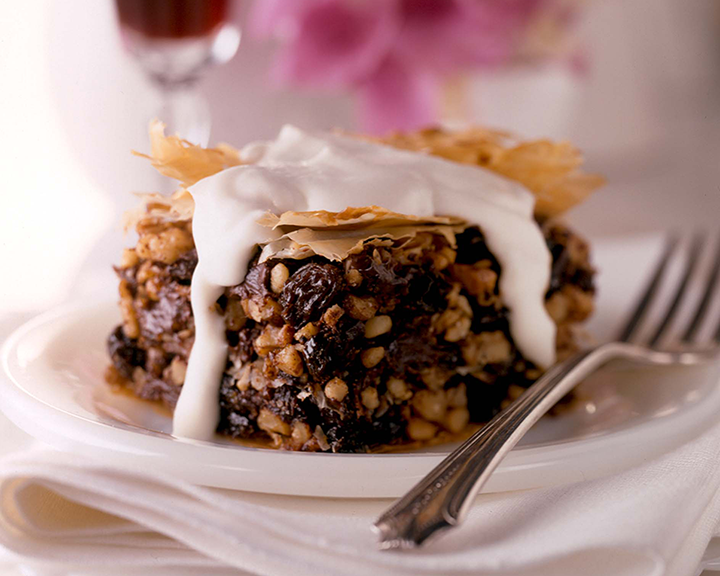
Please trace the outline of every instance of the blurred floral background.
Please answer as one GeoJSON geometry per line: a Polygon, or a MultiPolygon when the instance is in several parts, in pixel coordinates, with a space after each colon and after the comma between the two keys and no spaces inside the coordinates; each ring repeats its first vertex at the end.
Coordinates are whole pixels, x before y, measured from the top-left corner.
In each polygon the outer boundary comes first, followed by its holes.
{"type": "Polygon", "coordinates": [[[561,0],[392,0],[381,2],[350,2],[346,0],[268,0],[254,3],[248,22],[249,31],[262,38],[275,38],[280,44],[270,73],[280,86],[317,88],[355,94],[360,129],[373,133],[417,129],[444,120],[448,112],[461,113],[465,110],[449,110],[453,100],[462,102],[465,98],[463,77],[482,70],[498,70],[511,67],[536,67],[552,61],[563,62],[580,73],[583,55],[574,38],[573,30],[579,16],[580,3],[561,0]],[[449,93],[443,110],[443,92],[449,93]]]}
{"type": "MultiPolygon", "coordinates": [[[[243,33],[236,56],[201,75],[198,82],[213,119],[210,141],[237,144],[273,136],[284,122],[317,129],[339,128],[377,132],[441,121],[456,127],[478,122],[526,136],[570,139],[586,153],[589,169],[606,174],[610,184],[569,216],[589,236],[641,234],[673,227],[715,226],[720,203],[720,4],[713,0],[401,0],[235,0],[224,17],[243,33]]],[[[44,308],[74,295],[115,294],[110,266],[124,241],[118,224],[121,212],[134,204],[131,192],[154,190],[160,185],[152,169],[129,150],[147,150],[147,122],[161,106],[160,92],[127,49],[127,35],[121,33],[113,0],[38,1],[3,3],[0,14],[1,62],[4,88],[0,93],[2,116],[3,208],[0,212],[0,250],[9,280],[0,284],[0,312],[22,312],[44,308]]]]}

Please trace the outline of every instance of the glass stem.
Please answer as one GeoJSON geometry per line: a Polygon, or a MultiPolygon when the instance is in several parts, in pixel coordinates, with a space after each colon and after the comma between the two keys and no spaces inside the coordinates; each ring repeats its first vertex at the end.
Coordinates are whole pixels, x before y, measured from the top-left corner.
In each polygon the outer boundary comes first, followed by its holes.
{"type": "Polygon", "coordinates": [[[178,135],[194,144],[206,147],[209,141],[211,122],[210,110],[207,100],[199,90],[195,81],[180,83],[158,83],[162,97],[162,103],[156,117],[166,124],[166,135],[178,135]]]}

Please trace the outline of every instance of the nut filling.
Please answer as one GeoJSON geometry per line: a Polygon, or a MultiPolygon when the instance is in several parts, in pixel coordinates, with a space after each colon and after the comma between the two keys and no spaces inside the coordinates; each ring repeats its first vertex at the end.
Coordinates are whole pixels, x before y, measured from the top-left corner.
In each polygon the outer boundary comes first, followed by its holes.
{"type": "MultiPolygon", "coordinates": [[[[441,235],[423,231],[407,244],[370,245],[339,263],[322,258],[254,260],[243,283],[226,289],[215,308],[224,316],[229,353],[225,372],[217,387],[222,416],[217,431],[236,438],[266,439],[287,450],[354,452],[418,441],[430,441],[464,431],[469,422],[485,422],[543,373],[520,355],[512,340],[498,280],[502,272],[477,226],[457,234],[455,248],[441,235]]],[[[123,323],[109,336],[108,347],[112,362],[107,379],[130,387],[137,396],[174,406],[181,390],[195,333],[190,300],[190,281],[197,262],[189,223],[147,219],[138,226],[140,238],[136,249],[125,251],[118,272],[123,323]]],[[[592,313],[594,289],[587,244],[561,224],[544,223],[543,230],[553,259],[552,278],[546,298],[547,310],[557,325],[557,356],[560,360],[577,349],[573,328],[592,313]]]]}

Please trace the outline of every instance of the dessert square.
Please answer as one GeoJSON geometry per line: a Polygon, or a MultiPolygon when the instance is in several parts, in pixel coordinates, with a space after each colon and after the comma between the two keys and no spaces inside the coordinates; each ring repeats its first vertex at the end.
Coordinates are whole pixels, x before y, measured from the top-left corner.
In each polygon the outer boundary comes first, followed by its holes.
{"type": "Polygon", "coordinates": [[[239,152],[229,147],[205,150],[164,134],[154,127],[152,161],[163,172],[181,181],[182,188],[172,197],[149,195],[131,219],[139,237],[136,246],[125,251],[117,268],[123,323],[109,336],[110,381],[129,388],[140,398],[162,401],[173,410],[183,396],[182,421],[175,415],[176,434],[200,437],[208,431],[288,449],[307,451],[361,452],[445,441],[466,434],[473,424],[485,422],[542,375],[544,368],[577,350],[577,326],[592,313],[595,288],[587,243],[558,220],[558,215],[600,183],[600,178],[578,172],[579,156],[573,147],[546,142],[512,144],[506,135],[479,130],[455,134],[436,130],[392,136],[379,143],[345,136],[307,136],[296,128],[260,150],[256,144],[239,152]],[[348,186],[348,175],[360,174],[361,185],[403,192],[404,181],[432,182],[442,203],[444,182],[474,185],[475,172],[488,176],[487,210],[473,212],[476,190],[469,189],[467,210],[419,214],[364,203],[364,192],[353,193],[358,205],[337,207],[331,197],[327,209],[270,211],[257,215],[240,227],[223,203],[215,214],[208,207],[210,194],[243,193],[262,177],[276,186],[278,172],[316,192],[324,186],[348,186]],[[268,237],[256,244],[243,240],[249,252],[216,249],[234,235],[249,231],[268,237]],[[226,268],[241,271],[237,282],[216,281],[226,268]],[[316,168],[332,176],[317,183],[316,168]],[[193,394],[183,391],[193,377],[193,394]],[[212,349],[215,359],[197,352],[212,349]],[[456,165],[464,170],[452,181],[456,165]]]}

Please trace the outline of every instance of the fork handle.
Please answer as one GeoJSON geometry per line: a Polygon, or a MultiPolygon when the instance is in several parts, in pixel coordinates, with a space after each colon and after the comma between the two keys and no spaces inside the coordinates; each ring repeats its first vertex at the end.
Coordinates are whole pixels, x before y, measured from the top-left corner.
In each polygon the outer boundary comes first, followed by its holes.
{"type": "MultiPolygon", "coordinates": [[[[439,531],[462,523],[473,500],[501,461],[531,427],[563,397],[587,376],[612,359],[620,357],[632,358],[651,363],[656,363],[636,346],[616,342],[601,345],[578,353],[551,368],[518,398],[460,446],[378,519],[373,529],[380,535],[380,548],[411,548],[419,545],[439,531]]],[[[667,358],[657,358],[661,364],[667,358]]]]}

